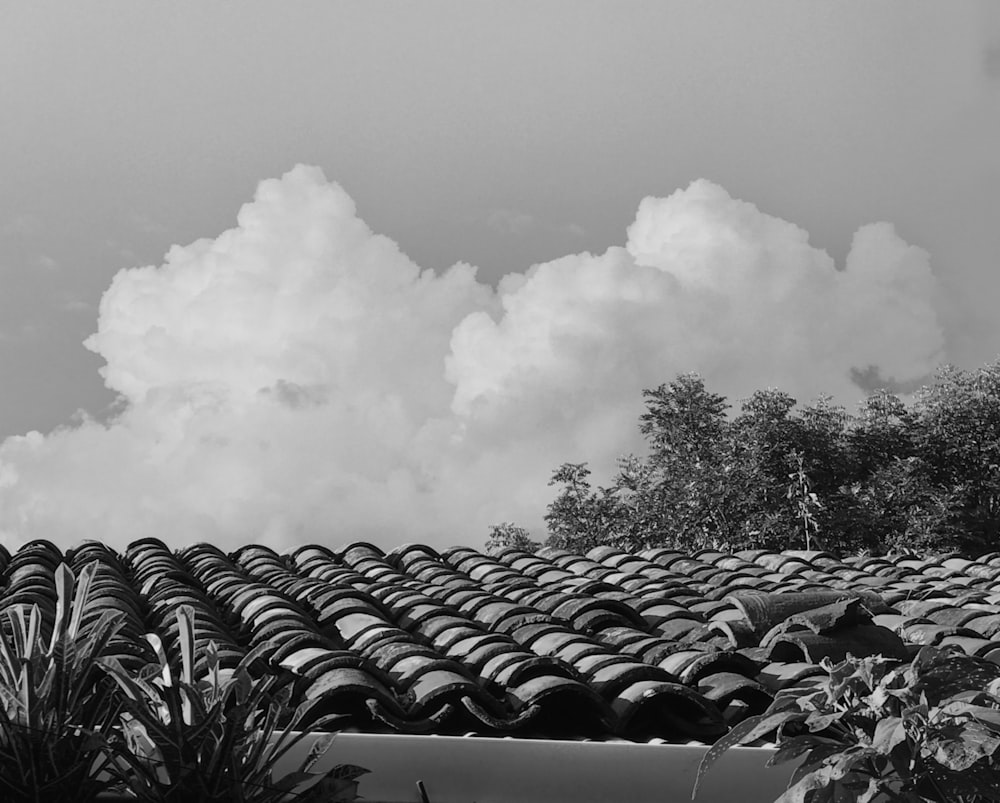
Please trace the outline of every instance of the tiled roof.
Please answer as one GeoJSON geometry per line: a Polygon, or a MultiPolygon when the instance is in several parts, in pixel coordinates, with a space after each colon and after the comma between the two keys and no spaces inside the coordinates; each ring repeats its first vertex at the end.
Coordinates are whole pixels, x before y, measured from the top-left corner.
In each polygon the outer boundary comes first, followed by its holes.
{"type": "Polygon", "coordinates": [[[206,543],[173,551],[157,540],[143,538],[120,553],[94,541],[63,551],[47,541],[34,541],[10,555],[0,547],[0,607],[27,601],[54,612],[54,568],[63,560],[77,572],[89,561],[99,562],[90,602],[97,610],[118,607],[127,623],[116,647],[127,666],[153,660],[142,634],[157,631],[169,653],[176,648],[176,608],[191,607],[202,671],[208,642],[215,641],[223,666],[232,667],[250,653],[259,669],[282,667],[300,676],[311,728],[350,726],[360,731],[682,741],[712,741],[731,724],[766,707],[777,690],[821,673],[820,660],[877,654],[908,660],[922,644],[947,644],[1000,663],[1000,554],[969,560],[956,555],[840,559],[825,552],[702,551],[689,555],[662,548],[632,554],[601,546],[584,555],[545,548],[535,555],[511,550],[491,557],[466,546],[437,550],[410,544],[386,552],[366,542],[341,547],[303,546],[281,555],[264,546],[248,545],[229,555],[206,543]]]}

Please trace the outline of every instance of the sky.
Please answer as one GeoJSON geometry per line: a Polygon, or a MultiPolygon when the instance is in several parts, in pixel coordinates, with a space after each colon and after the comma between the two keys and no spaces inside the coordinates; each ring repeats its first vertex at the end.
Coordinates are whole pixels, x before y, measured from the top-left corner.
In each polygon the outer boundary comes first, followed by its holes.
{"type": "Polygon", "coordinates": [[[0,538],[9,548],[41,536],[65,545],[96,537],[118,546],[149,534],[176,545],[204,539],[227,547],[258,540],[281,548],[305,541],[481,545],[491,524],[512,520],[542,536],[551,472],[564,461],[590,462],[598,479],[609,477],[620,454],[640,450],[641,391],[693,370],[734,401],[766,386],[780,387],[805,402],[827,393],[850,409],[872,386],[914,387],[944,361],[972,369],[1000,355],[1000,270],[1000,7],[988,1],[688,2],[553,0],[378,2],[8,2],[0,2],[0,538]]]}

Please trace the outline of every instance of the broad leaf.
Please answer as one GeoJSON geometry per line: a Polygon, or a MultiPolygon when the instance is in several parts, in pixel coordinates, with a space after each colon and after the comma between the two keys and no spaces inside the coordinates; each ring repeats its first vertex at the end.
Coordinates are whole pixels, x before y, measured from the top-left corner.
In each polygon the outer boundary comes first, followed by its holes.
{"type": "Polygon", "coordinates": [[[983,727],[974,725],[965,727],[957,726],[948,728],[929,742],[928,748],[936,762],[949,769],[956,772],[966,771],[983,758],[991,757],[1000,745],[1000,738],[983,727]]]}
{"type": "Polygon", "coordinates": [[[895,747],[906,739],[906,733],[902,717],[889,717],[879,721],[876,725],[872,743],[872,748],[887,756],[895,747]]]}
{"type": "Polygon", "coordinates": [[[326,753],[332,745],[337,734],[323,734],[314,741],[302,765],[302,769],[307,772],[312,770],[315,765],[326,753]]]}
{"type": "Polygon", "coordinates": [[[965,716],[974,718],[985,726],[1000,732],[1000,710],[990,707],[952,700],[940,707],[941,713],[950,716],[960,717],[965,716]]]}
{"type": "Polygon", "coordinates": [[[698,769],[692,794],[692,799],[697,795],[697,791],[704,775],[719,758],[732,747],[752,741],[768,734],[791,721],[803,721],[807,714],[795,711],[782,711],[777,713],[765,714],[751,717],[738,724],[714,744],[704,755],[698,769]]]}
{"type": "Polygon", "coordinates": [[[826,730],[832,724],[841,720],[845,716],[847,712],[843,711],[838,711],[830,713],[822,713],[818,711],[809,715],[805,722],[810,732],[817,733],[826,730]]]}
{"type": "Polygon", "coordinates": [[[835,749],[839,748],[839,743],[829,739],[809,734],[802,735],[788,738],[781,743],[767,762],[766,766],[772,767],[800,757],[814,748],[823,746],[835,749]]]}
{"type": "Polygon", "coordinates": [[[854,771],[855,765],[875,755],[875,751],[868,748],[848,748],[837,755],[829,756],[820,767],[804,773],[775,803],[805,803],[808,793],[814,790],[827,788],[836,781],[843,779],[854,771]]]}

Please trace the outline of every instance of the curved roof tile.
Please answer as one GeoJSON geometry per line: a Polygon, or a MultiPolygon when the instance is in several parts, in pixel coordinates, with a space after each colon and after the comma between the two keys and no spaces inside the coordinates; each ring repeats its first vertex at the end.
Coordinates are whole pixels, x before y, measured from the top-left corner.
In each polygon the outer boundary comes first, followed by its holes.
{"type": "Polygon", "coordinates": [[[314,723],[419,733],[475,732],[588,737],[611,734],[634,739],[714,738],[724,726],[763,709],[774,692],[821,674],[820,659],[879,653],[905,661],[921,643],[935,643],[1000,662],[1000,558],[995,554],[972,560],[955,555],[840,559],[826,552],[744,550],[736,553],[651,549],[636,553],[598,546],[584,555],[546,547],[535,554],[509,548],[491,556],[466,546],[440,550],[412,543],[384,552],[376,545],[358,541],[336,550],[328,544],[305,545],[283,554],[253,543],[228,554],[204,542],[173,551],[157,539],[141,539],[119,553],[94,540],[61,552],[51,541],[34,541],[11,555],[0,549],[0,607],[37,603],[44,617],[54,615],[54,569],[64,559],[77,572],[89,562],[100,564],[93,585],[94,610],[115,606],[126,621],[115,649],[136,668],[151,657],[143,635],[153,630],[176,659],[178,605],[191,607],[198,650],[214,640],[226,667],[247,656],[257,671],[292,672],[314,723]]]}

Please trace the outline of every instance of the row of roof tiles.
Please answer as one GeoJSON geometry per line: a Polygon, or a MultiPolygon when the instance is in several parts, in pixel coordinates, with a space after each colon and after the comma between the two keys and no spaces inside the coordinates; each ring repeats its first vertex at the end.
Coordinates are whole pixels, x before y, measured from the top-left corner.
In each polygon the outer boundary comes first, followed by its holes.
{"type": "Polygon", "coordinates": [[[441,550],[410,544],[386,553],[370,543],[355,543],[339,549],[310,544],[281,555],[262,545],[248,545],[230,554],[204,543],[173,551],[155,539],[142,539],[119,553],[94,541],[63,552],[48,541],[34,541],[11,555],[0,547],[0,607],[27,602],[55,611],[54,569],[63,560],[76,571],[93,560],[99,564],[90,601],[94,616],[111,606],[120,609],[126,625],[116,646],[124,662],[135,667],[152,658],[141,635],[156,631],[170,654],[177,654],[176,608],[184,604],[192,609],[199,671],[204,671],[209,641],[215,644],[223,666],[232,667],[249,655],[259,671],[287,670],[298,676],[312,728],[349,718],[354,727],[412,733],[482,733],[523,735],[712,741],[738,719],[764,710],[778,689],[822,673],[821,659],[880,654],[906,661],[921,644],[945,644],[1000,663],[1000,553],[970,560],[957,556],[840,559],[825,552],[702,551],[689,555],[661,548],[633,554],[601,546],[584,555],[546,548],[535,554],[509,550],[492,557],[465,546],[441,550]]]}

